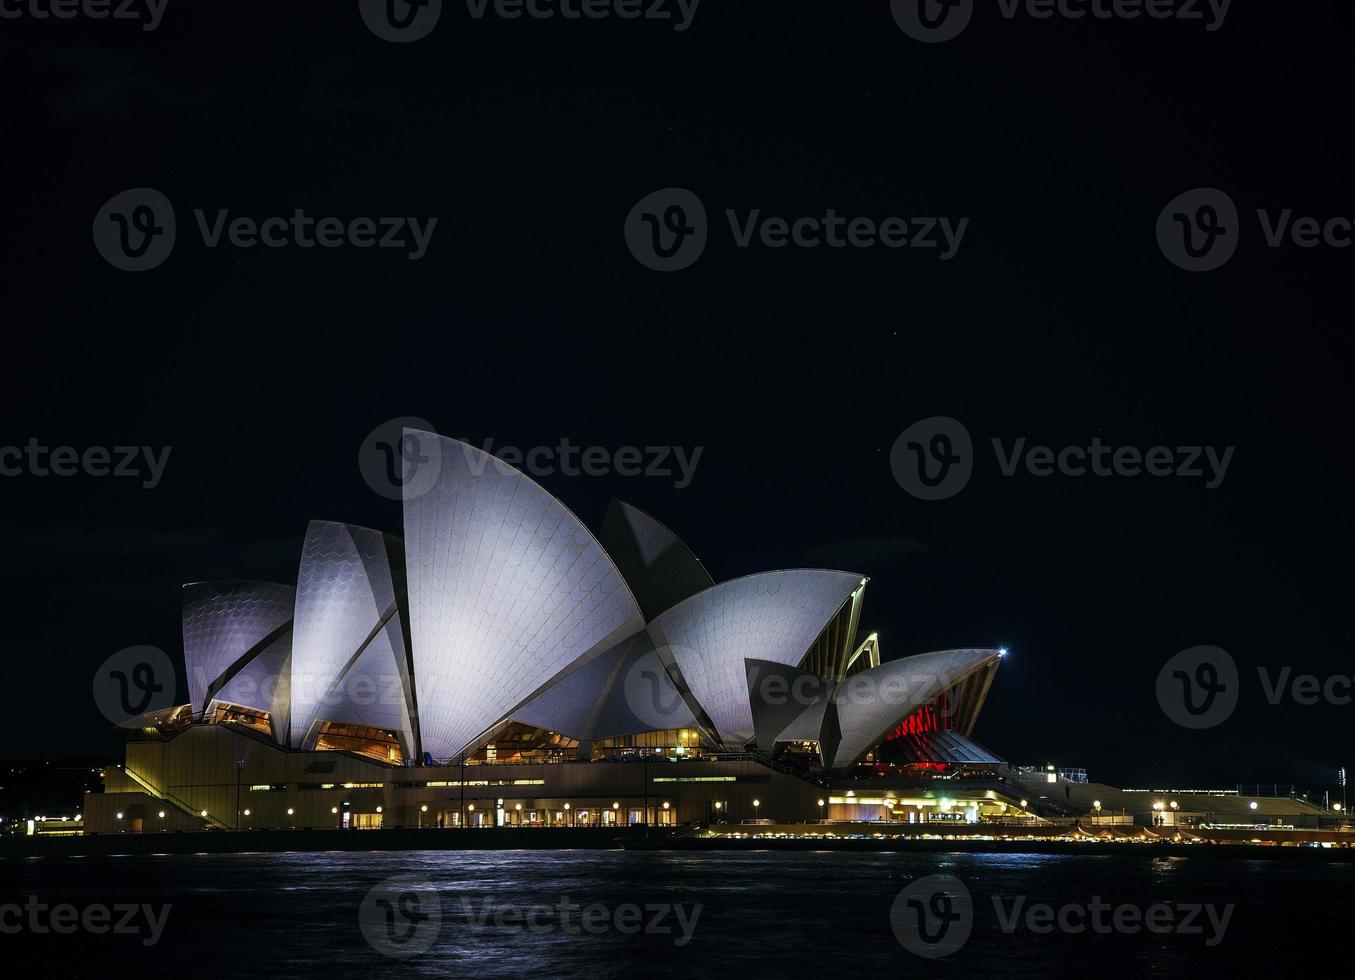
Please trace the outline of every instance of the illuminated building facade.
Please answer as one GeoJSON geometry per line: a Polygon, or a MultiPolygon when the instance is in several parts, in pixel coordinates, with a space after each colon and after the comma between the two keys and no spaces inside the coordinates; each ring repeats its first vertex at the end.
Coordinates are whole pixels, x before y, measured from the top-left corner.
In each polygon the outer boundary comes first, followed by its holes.
{"type": "Polygon", "coordinates": [[[530,477],[473,447],[429,433],[406,431],[406,458],[420,461],[404,479],[404,538],[341,523],[313,522],[306,531],[295,586],[260,582],[196,583],[184,590],[184,657],[190,703],[128,722],[127,763],[86,806],[86,827],[98,831],[199,828],[675,824],[726,820],[915,819],[1008,812],[1018,794],[1003,789],[1002,762],[970,737],[1003,653],[993,649],[961,648],[881,663],[879,637],[860,628],[867,578],[855,572],[811,569],[773,570],[718,583],[669,529],[634,507],[614,501],[597,536],[530,477]]]}

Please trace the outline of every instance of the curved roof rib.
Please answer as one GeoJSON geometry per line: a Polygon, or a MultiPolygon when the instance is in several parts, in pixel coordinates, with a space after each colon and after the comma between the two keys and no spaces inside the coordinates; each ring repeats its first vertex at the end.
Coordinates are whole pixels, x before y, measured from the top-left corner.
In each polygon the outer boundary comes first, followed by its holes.
{"type": "Polygon", "coordinates": [[[231,700],[243,706],[270,712],[278,739],[285,738],[288,695],[285,674],[290,647],[295,588],[255,580],[190,583],[183,588],[183,644],[192,712],[202,713],[213,699],[231,700]]]}
{"type": "Polygon", "coordinates": [[[292,703],[290,744],[298,749],[313,745],[320,721],[341,722],[398,730],[406,754],[413,754],[418,747],[400,605],[401,599],[395,583],[402,560],[400,542],[375,530],[334,522],[314,521],[308,526],[299,567],[291,672],[292,703]]]}
{"type": "Polygon", "coordinates": [[[647,620],[651,620],[678,603],[714,585],[714,580],[689,548],[669,529],[650,515],[622,501],[611,500],[602,524],[599,538],[625,577],[647,620]]]}
{"type": "Polygon", "coordinates": [[[439,759],[453,758],[482,733],[565,674],[644,628],[642,613],[618,569],[591,533],[563,504],[521,472],[472,446],[430,433],[405,430],[406,470],[403,491],[411,639],[418,683],[419,721],[424,750],[439,759]]]}
{"type": "Polygon", "coordinates": [[[897,725],[915,710],[968,677],[986,668],[991,669],[999,659],[999,651],[988,649],[960,649],[923,654],[890,662],[847,678],[834,690],[832,698],[841,734],[833,757],[832,768],[840,769],[855,763],[883,739],[897,725]]]}
{"type": "Polygon", "coordinates": [[[715,736],[729,747],[742,746],[753,738],[755,727],[749,702],[745,659],[763,660],[784,665],[798,665],[808,649],[865,578],[859,573],[821,570],[784,570],[757,574],[719,584],[684,601],[656,618],[647,629],[658,652],[672,656],[694,700],[716,728],[715,736]]]}

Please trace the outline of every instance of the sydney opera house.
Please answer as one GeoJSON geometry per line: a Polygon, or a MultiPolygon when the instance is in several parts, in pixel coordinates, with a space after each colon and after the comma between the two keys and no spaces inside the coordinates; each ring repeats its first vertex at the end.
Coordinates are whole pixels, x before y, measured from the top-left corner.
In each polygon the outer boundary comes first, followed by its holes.
{"type": "Polygon", "coordinates": [[[402,538],[347,524],[317,521],[307,528],[295,583],[224,581],[189,584],[183,590],[183,653],[189,703],[127,721],[126,763],[86,805],[85,829],[104,832],[188,829],[670,825],[751,820],[884,819],[924,822],[1020,815],[1019,793],[1004,793],[1000,760],[970,737],[1003,655],[996,649],[957,649],[881,661],[879,639],[862,625],[867,579],[857,572],[811,569],[767,571],[716,584],[692,552],[665,526],[633,507],[613,501],[596,536],[570,510],[527,476],[468,444],[406,429],[402,538]]]}

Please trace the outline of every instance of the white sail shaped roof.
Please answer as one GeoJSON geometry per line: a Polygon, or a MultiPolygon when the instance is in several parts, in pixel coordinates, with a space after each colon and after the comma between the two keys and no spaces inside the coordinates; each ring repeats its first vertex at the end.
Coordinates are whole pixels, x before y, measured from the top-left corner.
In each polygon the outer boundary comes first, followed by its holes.
{"type": "Polygon", "coordinates": [[[341,722],[397,730],[407,754],[416,750],[405,645],[392,563],[401,561],[398,542],[375,530],[334,522],[312,521],[306,533],[299,569],[291,668],[291,746],[299,748],[313,746],[321,722],[341,722]]]}
{"type": "Polygon", "coordinates": [[[890,662],[847,678],[833,691],[832,698],[841,732],[832,763],[832,768],[842,768],[855,762],[879,742],[899,723],[914,711],[977,670],[999,658],[999,651],[988,649],[958,649],[918,655],[890,662]]]}
{"type": "Polygon", "coordinates": [[[430,433],[405,430],[406,466],[403,483],[405,544],[408,576],[410,626],[424,751],[439,759],[453,758],[481,734],[560,678],[644,627],[642,614],[622,576],[598,541],[563,504],[521,472],[472,446],[430,433]]]}
{"type": "MultiPolygon", "coordinates": [[[[201,713],[231,677],[261,653],[288,637],[293,616],[295,588],[255,580],[188,583],[183,590],[183,643],[192,711],[201,713]]],[[[267,711],[269,705],[246,705],[267,711]]]]}
{"type": "Polygon", "coordinates": [[[754,738],[754,725],[749,700],[744,660],[751,659],[796,666],[830,620],[865,579],[858,573],[822,570],[784,570],[758,574],[722,583],[687,599],[661,615],[647,629],[661,656],[672,656],[693,697],[716,728],[716,736],[728,746],[741,746],[754,738]]]}
{"type": "Polygon", "coordinates": [[[291,652],[290,635],[285,635],[266,647],[244,665],[213,695],[212,699],[269,713],[273,734],[278,744],[286,744],[290,715],[290,672],[291,652]]]}

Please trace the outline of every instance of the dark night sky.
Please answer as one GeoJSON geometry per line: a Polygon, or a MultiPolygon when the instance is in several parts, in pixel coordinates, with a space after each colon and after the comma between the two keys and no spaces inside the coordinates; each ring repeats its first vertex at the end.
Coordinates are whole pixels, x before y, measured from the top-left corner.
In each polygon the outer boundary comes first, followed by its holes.
{"type": "Polygon", "coordinates": [[[1255,667],[1350,677],[1350,266],[1355,250],[1264,248],[1254,209],[1353,217],[1348,3],[1237,4],[1220,32],[1176,22],[1002,20],[985,0],[962,39],[923,46],[896,29],[886,2],[706,0],[686,33],[648,22],[475,21],[450,1],[434,34],[412,45],[387,44],[366,30],[352,2],[170,4],[157,32],[118,22],[0,22],[4,109],[6,360],[2,445],[173,446],[162,484],[89,477],[0,477],[0,583],[8,608],[6,754],[116,751],[117,740],[89,697],[93,668],[116,649],[148,642],[179,658],[178,585],[225,576],[292,581],[307,519],[342,519],[398,532],[399,506],[371,492],[358,472],[358,444],[375,425],[398,415],[422,416],[446,434],[510,445],[704,446],[693,485],[637,477],[543,479],[595,529],[613,495],[648,509],[682,535],[719,579],[785,566],[834,566],[870,574],[864,624],[880,631],[886,658],[967,644],[1011,647],[976,735],[1009,760],[1083,765],[1104,782],[1169,785],[1281,781],[1320,791],[1350,758],[1352,706],[1268,706],[1255,667]],[[725,207],[786,215],[969,216],[969,235],[953,262],[909,250],[737,250],[722,220],[725,207]],[[194,207],[249,215],[437,215],[439,227],[422,261],[391,251],[204,248],[192,224],[194,207]],[[1190,480],[1001,477],[987,441],[1022,437],[1043,445],[1236,446],[1235,462],[1218,490],[1190,480]],[[1199,185],[1225,188],[1251,223],[1235,260],[1209,275],[1180,272],[1158,251],[1153,226],[1168,200],[1199,185]],[[1153,682],[1168,656],[1199,643],[1226,647],[1243,668],[1242,706],[1228,723],[1197,734],[1175,727],[1158,708],[1153,682]],[[641,267],[626,250],[621,224],[638,199],[668,185],[693,189],[712,213],[712,244],[694,268],[664,276],[641,267]],[[131,275],[106,264],[91,242],[92,218],[111,195],[137,185],[161,189],[178,209],[179,245],[160,269],[131,275]],[[972,482],[952,500],[920,502],[890,474],[890,446],[909,423],[940,414],[962,420],[982,450],[972,482]]]}

